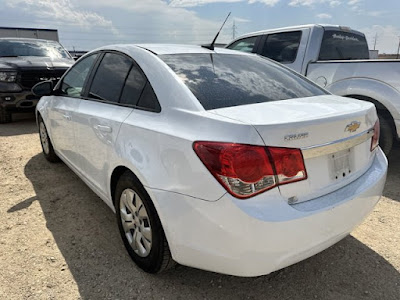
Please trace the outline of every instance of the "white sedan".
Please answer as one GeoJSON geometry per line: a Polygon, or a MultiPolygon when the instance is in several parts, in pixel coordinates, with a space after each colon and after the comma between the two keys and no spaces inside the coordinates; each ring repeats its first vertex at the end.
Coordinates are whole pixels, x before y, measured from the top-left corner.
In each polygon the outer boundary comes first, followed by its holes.
{"type": "Polygon", "coordinates": [[[54,89],[51,82],[42,82],[32,89],[42,97],[37,107],[37,117],[44,156],[51,162],[61,159],[102,199],[115,211],[123,242],[135,263],[146,272],[157,273],[173,265],[174,261],[187,266],[238,276],[256,276],[269,273],[307,258],[325,249],[349,234],[371,211],[380,198],[386,180],[387,160],[378,145],[379,125],[375,108],[371,103],[331,95],[303,77],[276,63],[254,55],[223,49],[210,50],[199,46],[155,45],[114,45],[94,50],[83,57],[66,73],[54,89]]]}

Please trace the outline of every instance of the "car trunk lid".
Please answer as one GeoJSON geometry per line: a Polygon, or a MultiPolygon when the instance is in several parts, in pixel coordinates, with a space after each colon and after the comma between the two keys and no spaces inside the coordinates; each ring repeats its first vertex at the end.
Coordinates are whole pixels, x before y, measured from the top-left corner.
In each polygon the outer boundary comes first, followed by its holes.
{"type": "Polygon", "coordinates": [[[377,119],[375,108],[371,103],[337,96],[328,95],[323,96],[286,100],[224,108],[208,111],[215,114],[253,125],[262,138],[266,146],[290,148],[298,148],[302,150],[308,178],[306,180],[280,186],[280,193],[291,203],[297,203],[309,200],[333,191],[347,184],[356,179],[368,169],[372,162],[374,153],[370,151],[372,129],[377,119]]]}

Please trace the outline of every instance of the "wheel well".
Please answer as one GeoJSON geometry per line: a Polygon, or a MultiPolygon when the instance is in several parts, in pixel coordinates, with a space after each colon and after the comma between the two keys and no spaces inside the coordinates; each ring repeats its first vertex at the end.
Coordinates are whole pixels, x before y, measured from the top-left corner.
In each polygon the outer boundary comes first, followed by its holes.
{"type": "Polygon", "coordinates": [[[110,187],[111,195],[114,206],[115,206],[115,192],[118,181],[121,176],[127,171],[128,171],[134,175],[132,176],[135,176],[139,184],[140,183],[141,184],[140,180],[137,177],[130,169],[124,166],[119,166],[115,168],[111,176],[110,187]]]}
{"type": "Polygon", "coordinates": [[[115,194],[116,186],[121,175],[127,171],[131,171],[129,169],[123,166],[119,166],[114,169],[114,170],[111,177],[110,187],[111,191],[111,196],[113,201],[114,207],[115,205],[115,194]]]}

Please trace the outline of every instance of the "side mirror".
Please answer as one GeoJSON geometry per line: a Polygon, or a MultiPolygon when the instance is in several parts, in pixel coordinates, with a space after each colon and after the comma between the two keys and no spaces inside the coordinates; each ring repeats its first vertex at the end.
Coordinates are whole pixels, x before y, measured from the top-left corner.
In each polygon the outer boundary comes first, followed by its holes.
{"type": "Polygon", "coordinates": [[[36,85],[32,87],[32,93],[36,96],[48,96],[52,94],[54,86],[53,87],[53,83],[50,79],[49,81],[45,81],[37,83],[36,85]]]}

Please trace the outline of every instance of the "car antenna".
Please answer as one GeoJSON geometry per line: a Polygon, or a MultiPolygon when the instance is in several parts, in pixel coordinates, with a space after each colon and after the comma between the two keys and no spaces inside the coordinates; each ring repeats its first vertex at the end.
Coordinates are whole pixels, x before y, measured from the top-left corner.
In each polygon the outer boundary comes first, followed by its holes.
{"type": "Polygon", "coordinates": [[[210,50],[214,50],[214,46],[217,39],[222,29],[225,24],[231,13],[230,11],[229,14],[227,16],[220,29],[213,40],[211,44],[207,45],[201,45],[201,47],[206,48],[210,50]]]}

